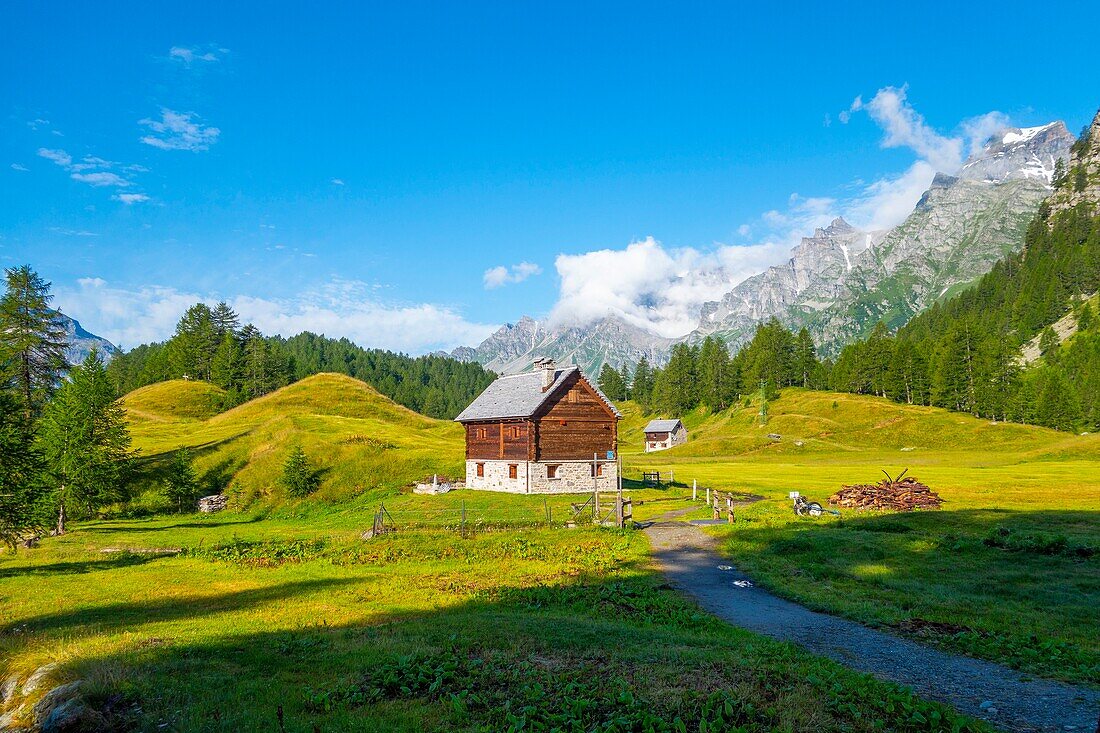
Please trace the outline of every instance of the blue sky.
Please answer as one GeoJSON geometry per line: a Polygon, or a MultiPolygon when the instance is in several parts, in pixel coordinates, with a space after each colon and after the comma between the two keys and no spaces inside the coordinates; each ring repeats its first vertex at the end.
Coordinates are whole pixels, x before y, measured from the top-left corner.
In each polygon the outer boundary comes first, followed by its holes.
{"type": "Polygon", "coordinates": [[[10,3],[0,8],[0,198],[0,265],[31,264],[53,283],[60,306],[90,329],[126,346],[167,336],[185,305],[197,299],[226,299],[266,331],[290,333],[306,328],[413,353],[477,341],[496,326],[525,314],[578,323],[610,311],[670,336],[686,328],[701,301],[782,257],[798,237],[838,213],[863,226],[889,225],[915,201],[934,169],[955,166],[978,135],[999,124],[1036,125],[1062,118],[1076,134],[1100,105],[1100,72],[1092,56],[1100,11],[1078,3],[957,3],[885,8],[886,4],[408,3],[289,4],[179,3],[10,3]]]}

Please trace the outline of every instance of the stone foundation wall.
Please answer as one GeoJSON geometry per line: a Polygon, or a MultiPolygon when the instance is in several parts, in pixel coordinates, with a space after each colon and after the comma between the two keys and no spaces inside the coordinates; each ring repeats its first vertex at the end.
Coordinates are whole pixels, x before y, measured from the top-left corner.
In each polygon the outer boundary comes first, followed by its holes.
{"type": "MultiPolygon", "coordinates": [[[[538,493],[542,494],[591,492],[594,487],[590,461],[536,462],[519,462],[503,460],[488,460],[484,461],[468,460],[466,464],[466,488],[516,493],[538,493]],[[517,478],[510,480],[508,471],[509,465],[517,465],[517,478]],[[548,465],[558,466],[554,478],[548,478],[548,465]],[[484,464],[484,476],[477,477],[477,463],[484,464]]],[[[601,463],[603,474],[596,479],[600,491],[615,491],[618,487],[618,467],[616,461],[601,463]]]]}
{"type": "Polygon", "coordinates": [[[482,461],[466,460],[466,488],[514,493],[527,493],[527,473],[529,464],[525,461],[487,460],[482,461]],[[509,478],[509,465],[517,465],[517,475],[515,479],[509,478]],[[483,477],[478,477],[476,468],[479,463],[484,465],[484,473],[483,477]]]}

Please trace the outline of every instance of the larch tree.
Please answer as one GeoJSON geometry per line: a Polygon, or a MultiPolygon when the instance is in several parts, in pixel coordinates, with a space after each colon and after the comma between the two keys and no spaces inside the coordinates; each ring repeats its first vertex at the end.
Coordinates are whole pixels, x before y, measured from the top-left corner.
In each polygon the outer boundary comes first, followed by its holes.
{"type": "Polygon", "coordinates": [[[70,380],[61,387],[44,411],[40,426],[40,444],[53,485],[57,515],[56,534],[65,534],[69,512],[74,508],[89,512],[119,499],[128,476],[134,454],[129,447],[131,443],[125,420],[125,410],[115,401],[115,392],[98,353],[94,349],[79,367],[73,369],[70,380]]]}
{"type": "Polygon", "coordinates": [[[27,265],[6,270],[6,290],[0,301],[0,361],[5,382],[16,389],[21,398],[25,417],[30,419],[38,414],[68,368],[65,352],[67,346],[65,330],[60,321],[60,312],[51,307],[50,285],[27,265]]]}
{"type": "Polygon", "coordinates": [[[612,401],[621,401],[625,399],[626,395],[626,385],[620,372],[607,363],[603,363],[598,376],[598,385],[601,391],[612,401]]]}
{"type": "Polygon", "coordinates": [[[317,473],[310,464],[309,460],[301,446],[297,445],[292,450],[284,464],[281,482],[289,496],[299,498],[307,496],[314,492],[319,484],[319,478],[317,473]]]}
{"type": "Polygon", "coordinates": [[[803,327],[797,335],[794,347],[794,361],[795,375],[802,387],[807,388],[811,386],[813,378],[818,367],[818,363],[815,346],[812,338],[807,329],[803,327]]]}
{"type": "Polygon", "coordinates": [[[45,488],[43,481],[44,467],[41,456],[34,443],[34,437],[20,401],[14,394],[0,391],[0,542],[14,547],[26,533],[36,531],[42,526],[40,510],[45,488]]]}
{"type": "Polygon", "coordinates": [[[730,355],[723,339],[715,336],[706,336],[699,351],[697,374],[699,401],[713,412],[719,412],[730,406],[733,396],[731,380],[730,355]]]}
{"type": "Polygon", "coordinates": [[[181,448],[175,452],[165,477],[163,485],[164,494],[168,500],[175,503],[178,512],[182,513],[184,504],[189,503],[195,499],[198,492],[199,482],[194,468],[192,455],[189,449],[181,448]]]}

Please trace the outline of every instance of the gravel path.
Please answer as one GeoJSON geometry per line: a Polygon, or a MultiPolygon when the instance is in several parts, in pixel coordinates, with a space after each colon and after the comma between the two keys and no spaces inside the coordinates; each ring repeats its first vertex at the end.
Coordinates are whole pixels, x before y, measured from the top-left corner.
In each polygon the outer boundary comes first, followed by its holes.
{"type": "Polygon", "coordinates": [[[658,564],[674,587],[694,597],[707,611],[739,627],[797,644],[853,669],[909,687],[922,697],[950,704],[958,710],[1010,731],[1067,731],[1100,732],[1100,691],[1039,679],[1028,680],[1021,673],[996,664],[946,653],[854,622],[815,612],[752,585],[750,578],[737,570],[719,570],[717,566],[730,564],[717,553],[715,539],[695,526],[674,519],[688,510],[669,513],[646,530],[658,564]]]}

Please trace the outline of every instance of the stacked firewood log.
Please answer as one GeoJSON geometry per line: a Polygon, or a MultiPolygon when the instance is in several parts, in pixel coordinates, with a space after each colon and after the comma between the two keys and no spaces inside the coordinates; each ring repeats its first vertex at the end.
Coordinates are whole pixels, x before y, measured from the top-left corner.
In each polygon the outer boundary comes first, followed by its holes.
{"type": "Polygon", "coordinates": [[[905,471],[894,479],[884,471],[886,478],[876,484],[865,484],[847,485],[828,499],[830,504],[848,508],[871,509],[882,509],[900,511],[908,511],[940,508],[943,499],[926,485],[911,477],[905,477],[905,471]]]}

